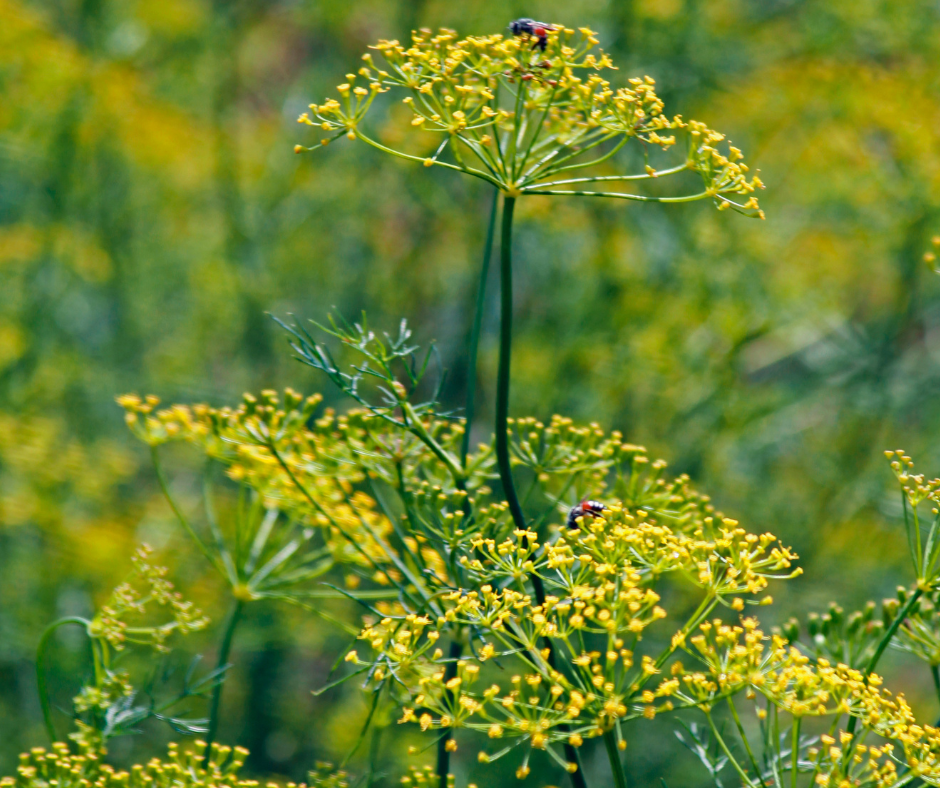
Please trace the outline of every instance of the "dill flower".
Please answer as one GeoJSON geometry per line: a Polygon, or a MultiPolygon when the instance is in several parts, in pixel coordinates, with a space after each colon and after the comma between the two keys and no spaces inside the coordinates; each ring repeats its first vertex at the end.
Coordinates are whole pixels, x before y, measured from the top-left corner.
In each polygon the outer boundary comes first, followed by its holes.
{"type": "Polygon", "coordinates": [[[631,78],[618,87],[604,75],[615,67],[591,29],[546,29],[544,41],[535,47],[530,36],[485,35],[461,38],[451,29],[414,31],[410,44],[384,40],[371,47],[382,60],[377,63],[370,52],[363,56],[364,65],[336,88],[338,96],[313,105],[297,120],[324,133],[319,144],[294,150],[313,150],[343,136],[362,141],[382,151],[427,166],[439,166],[483,179],[511,198],[528,194],[590,196],[668,203],[712,199],[717,207],[764,218],[754,193],[763,186],[758,176],[750,177],[740,149],[725,143],[725,136],[700,122],[667,115],[650,76],[631,78]],[[411,115],[409,128],[426,152],[412,152],[387,145],[363,129],[365,117],[379,95],[391,91],[400,96],[411,115]],[[669,195],[599,190],[604,183],[653,181],[686,172],[698,174],[702,185],[694,191],[683,181],[669,195]],[[632,171],[625,171],[616,156],[630,145],[634,150],[632,171]],[[682,152],[670,159],[666,154],[675,147],[682,152]]]}
{"type": "MultiPolygon", "coordinates": [[[[49,750],[37,747],[21,755],[16,777],[0,777],[1,788],[46,788],[51,785],[60,788],[147,788],[151,786],[177,786],[183,788],[258,788],[259,783],[239,775],[249,754],[248,749],[196,741],[192,747],[183,749],[175,742],[169,744],[165,759],[152,758],[144,765],[135,765],[128,771],[121,771],[102,761],[102,753],[82,746],[76,755],[62,742],[54,742],[49,750]]],[[[267,782],[267,788],[348,788],[349,782],[345,772],[335,770],[331,764],[318,762],[305,784],[267,782]]]]}

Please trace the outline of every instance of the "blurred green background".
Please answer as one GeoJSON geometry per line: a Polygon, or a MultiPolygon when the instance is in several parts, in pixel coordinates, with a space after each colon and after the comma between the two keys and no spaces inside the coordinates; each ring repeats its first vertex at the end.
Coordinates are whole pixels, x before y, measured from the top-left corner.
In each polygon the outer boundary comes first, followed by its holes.
{"type": "MultiPolygon", "coordinates": [[[[126,432],[113,396],[128,391],[158,394],[165,401],[233,402],[244,390],[289,385],[309,393],[326,383],[290,360],[286,342],[264,312],[321,318],[328,309],[388,326],[407,315],[421,340],[437,339],[450,374],[448,398],[460,403],[468,328],[490,196],[479,184],[388,158],[345,140],[307,157],[292,154],[294,142],[307,141],[294,119],[357,66],[365,46],[379,38],[404,38],[413,26],[450,26],[464,34],[493,32],[522,15],[595,29],[621,69],[614,79],[652,74],[668,108],[726,132],[769,186],[761,198],[768,220],[753,221],[700,204],[664,207],[600,202],[523,200],[517,212],[517,324],[513,411],[544,417],[557,412],[619,430],[669,461],[752,531],[771,530],[798,550],[806,576],[773,591],[777,604],[761,616],[772,621],[838,599],[849,605],[888,594],[907,577],[904,537],[883,448],[905,448],[931,476],[940,473],[940,281],[921,261],[940,225],[940,8],[936,0],[537,0],[527,2],[401,0],[0,0],[0,773],[10,773],[19,750],[44,742],[34,677],[34,649],[44,625],[60,615],[84,613],[127,573],[132,548],[146,540],[172,561],[179,582],[219,621],[215,581],[183,541],[159,492],[145,450],[126,432]]],[[[297,612],[259,605],[240,637],[226,694],[222,738],[252,748],[251,771],[301,777],[316,758],[342,756],[364,711],[355,688],[313,699],[343,637],[297,612]]],[[[51,676],[57,704],[65,705],[86,671],[83,641],[64,632],[56,643],[51,676]]],[[[675,746],[666,724],[627,752],[630,771],[642,785],[675,746]]],[[[924,715],[937,716],[926,670],[895,661],[891,686],[911,694],[924,715]]],[[[483,337],[481,389],[487,409],[495,373],[496,315],[491,303],[483,337]]],[[[196,502],[201,460],[183,453],[174,457],[174,484],[186,501],[196,502]]],[[[152,737],[117,743],[111,751],[117,761],[148,756],[157,746],[152,737]]],[[[211,653],[211,635],[186,646],[211,653]]],[[[669,784],[696,784],[697,771],[669,784]]]]}

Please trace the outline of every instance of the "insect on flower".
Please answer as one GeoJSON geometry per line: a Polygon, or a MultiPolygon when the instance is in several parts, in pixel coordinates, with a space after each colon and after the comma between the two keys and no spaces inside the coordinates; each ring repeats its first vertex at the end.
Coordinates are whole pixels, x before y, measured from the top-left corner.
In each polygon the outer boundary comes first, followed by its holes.
{"type": "Polygon", "coordinates": [[[547,32],[557,30],[556,26],[541,22],[528,18],[521,18],[510,23],[509,28],[514,36],[528,35],[536,39],[533,45],[533,49],[537,47],[540,51],[545,52],[547,45],[547,32]]]}
{"type": "Polygon", "coordinates": [[[585,517],[589,516],[593,518],[600,517],[608,509],[605,505],[597,501],[591,500],[584,500],[570,509],[566,524],[570,528],[578,528],[577,520],[581,517],[585,517]]]}

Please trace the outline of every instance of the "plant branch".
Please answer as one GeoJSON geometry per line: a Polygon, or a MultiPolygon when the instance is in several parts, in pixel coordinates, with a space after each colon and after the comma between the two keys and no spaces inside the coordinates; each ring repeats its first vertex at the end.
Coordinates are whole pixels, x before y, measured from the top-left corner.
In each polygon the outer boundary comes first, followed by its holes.
{"type": "Polygon", "coordinates": [[[616,740],[613,730],[609,730],[603,734],[604,741],[616,788],[627,788],[627,782],[616,740]]]}
{"type": "MultiPolygon", "coordinates": [[[[369,145],[382,151],[407,160],[423,164],[430,159],[418,157],[403,153],[387,147],[378,142],[367,137],[357,130],[355,130],[356,137],[369,145]]],[[[461,167],[444,162],[431,159],[432,165],[443,167],[472,175],[488,182],[497,187],[501,185],[498,181],[480,170],[468,167],[461,167]]]]}
{"type": "Polygon", "coordinates": [[[722,751],[729,760],[735,770],[741,779],[743,784],[748,788],[756,788],[755,784],[742,768],[726,743],[720,734],[710,712],[704,712],[713,735],[722,751]]]}
{"type": "Polygon", "coordinates": [[[579,190],[554,190],[526,189],[525,194],[536,195],[579,196],[616,198],[644,202],[669,203],[681,203],[692,202],[714,196],[708,192],[703,192],[692,195],[676,197],[657,197],[627,193],[583,191],[579,190]]]}
{"type": "Polygon", "coordinates": [[[171,494],[162,466],[156,446],[151,446],[151,455],[160,487],[177,518],[189,536],[195,543],[200,551],[215,569],[228,578],[229,576],[225,568],[212,553],[199,537],[171,494]]]}
{"type": "Polygon", "coordinates": [[[934,685],[938,700],[940,700],[940,666],[936,665],[931,665],[930,667],[934,685]]]}
{"type": "MultiPolygon", "coordinates": [[[[500,347],[496,399],[496,451],[500,478],[513,521],[518,529],[525,530],[526,520],[520,504],[511,473],[508,426],[511,361],[513,296],[512,289],[512,260],[511,256],[513,216],[516,198],[505,196],[503,203],[501,246],[501,275],[500,284],[501,292],[500,347]]],[[[538,583],[536,593],[538,598],[538,588],[542,588],[539,604],[544,601],[544,589],[539,578],[534,578],[538,583]]]]}
{"type": "Polygon", "coordinates": [[[760,781],[761,779],[761,771],[758,765],[741,721],[731,696],[728,696],[727,701],[735,724],[756,777],[760,781]]]}
{"type": "Polygon", "coordinates": [[[235,599],[233,603],[226,621],[220,646],[216,669],[216,673],[220,675],[220,679],[213,689],[210,705],[210,710],[206,741],[205,754],[202,765],[202,769],[208,769],[211,755],[211,747],[217,733],[222,690],[224,684],[220,672],[225,670],[227,666],[233,638],[241,613],[243,604],[241,600],[235,599]]]}
{"type": "Polygon", "coordinates": [[[678,173],[688,169],[688,162],[673,168],[656,171],[652,174],[647,173],[628,175],[599,176],[565,179],[556,181],[538,183],[530,187],[526,187],[521,190],[529,194],[531,189],[538,188],[543,189],[572,184],[617,181],[628,181],[649,180],[678,173]]]}
{"type": "Polygon", "coordinates": [[[799,757],[799,737],[801,722],[801,717],[795,717],[792,722],[791,755],[791,788],[797,788],[798,763],[799,757]]]}
{"type": "Polygon", "coordinates": [[[474,317],[470,337],[467,377],[465,413],[465,429],[461,445],[461,464],[466,473],[467,457],[469,453],[471,427],[475,414],[475,396],[479,341],[486,300],[485,293],[492,253],[499,198],[499,190],[494,190],[486,237],[484,253],[477,293],[474,317]]]}
{"type": "MultiPolygon", "coordinates": [[[[516,198],[504,195],[501,240],[501,254],[500,301],[501,305],[500,344],[496,402],[496,452],[500,478],[514,524],[519,529],[526,530],[526,520],[512,479],[509,451],[508,414],[510,383],[512,331],[512,261],[511,257],[513,216],[516,198]]],[[[571,778],[575,788],[587,788],[577,749],[566,743],[565,748],[566,758],[577,767],[571,778]]],[[[530,576],[537,603],[542,606],[545,600],[544,584],[534,571],[530,576]]],[[[555,670],[554,650],[548,639],[548,665],[555,670]]]]}
{"type": "Polygon", "coordinates": [[[69,624],[77,624],[83,626],[87,634],[91,622],[81,617],[66,617],[56,621],[48,626],[44,631],[37,646],[36,663],[37,686],[44,723],[51,743],[54,743],[57,739],[52,717],[52,712],[46,675],[47,650],[51,638],[59,627],[69,624]]]}

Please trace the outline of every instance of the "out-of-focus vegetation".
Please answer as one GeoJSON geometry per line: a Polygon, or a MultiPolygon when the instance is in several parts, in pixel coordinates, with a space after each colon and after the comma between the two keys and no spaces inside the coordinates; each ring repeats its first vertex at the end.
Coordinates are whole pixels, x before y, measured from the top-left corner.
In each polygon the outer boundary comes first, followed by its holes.
{"type": "MultiPolygon", "coordinates": [[[[800,554],[805,576],[773,591],[780,612],[887,596],[901,578],[906,546],[881,449],[903,447],[936,473],[940,356],[940,285],[921,260],[940,224],[940,8],[926,0],[645,0],[565,3],[291,2],[165,0],[0,1],[0,742],[0,773],[44,735],[34,676],[35,647],[47,622],[62,615],[87,615],[125,575],[141,540],[174,557],[176,580],[218,624],[217,580],[180,534],[142,449],[127,434],[113,395],[130,390],[159,393],[166,401],[232,402],[246,388],[323,386],[296,366],[265,311],[320,317],[327,309],[389,325],[406,314],[424,339],[436,338],[451,374],[446,395],[459,405],[469,322],[489,203],[488,188],[383,157],[352,142],[304,158],[293,156],[297,115],[336,84],[368,43],[427,24],[476,34],[502,30],[515,15],[593,27],[627,76],[650,73],[669,108],[727,131],[762,174],[767,222],[751,222],[698,205],[669,207],[524,199],[518,218],[514,412],[594,420],[663,456],[753,531],[771,530],[800,554]]],[[[303,613],[258,604],[249,617],[228,682],[221,738],[251,749],[247,770],[300,777],[317,757],[341,758],[353,743],[365,709],[355,690],[313,697],[346,637],[303,613]]],[[[49,679],[56,702],[65,705],[87,670],[86,643],[64,628],[54,642],[49,679]]],[[[181,452],[172,482],[181,499],[196,505],[201,461],[181,452]]],[[[494,389],[495,311],[486,316],[481,393],[494,389]]],[[[152,737],[114,740],[114,759],[143,758],[161,749],[152,737]]],[[[657,761],[656,743],[642,743],[627,754],[638,781],[657,761]]],[[[917,699],[930,678],[900,671],[892,684],[917,699]]],[[[917,710],[936,715],[929,692],[922,692],[917,710]]],[[[212,650],[197,633],[186,648],[212,650]]]]}

